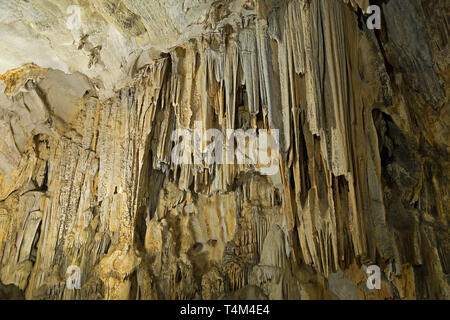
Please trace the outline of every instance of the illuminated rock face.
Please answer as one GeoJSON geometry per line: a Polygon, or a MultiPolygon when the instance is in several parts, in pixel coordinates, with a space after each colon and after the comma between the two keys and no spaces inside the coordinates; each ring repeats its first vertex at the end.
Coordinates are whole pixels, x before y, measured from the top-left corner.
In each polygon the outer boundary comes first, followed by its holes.
{"type": "Polygon", "coordinates": [[[410,0],[381,3],[381,30],[370,30],[366,25],[368,1],[295,0],[213,1],[206,0],[166,1],[80,1],[77,8],[67,1],[1,1],[0,6],[1,68],[0,125],[0,298],[42,299],[449,299],[449,135],[448,70],[450,59],[445,1],[410,0]],[[193,128],[196,122],[225,134],[230,129],[279,131],[279,151],[276,174],[264,175],[256,166],[243,164],[174,164],[172,134],[176,129],[193,128]],[[74,287],[67,270],[79,271],[81,284],[74,287]],[[380,270],[379,282],[369,282],[367,270],[380,270]]]}

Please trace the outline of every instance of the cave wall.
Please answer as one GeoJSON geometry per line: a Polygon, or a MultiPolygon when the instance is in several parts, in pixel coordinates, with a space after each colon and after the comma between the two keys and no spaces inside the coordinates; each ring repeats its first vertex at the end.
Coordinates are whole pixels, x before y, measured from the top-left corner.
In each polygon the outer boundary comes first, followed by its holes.
{"type": "Polygon", "coordinates": [[[370,31],[365,24],[367,1],[298,0],[253,2],[253,14],[245,14],[239,24],[228,23],[179,45],[138,70],[131,81],[108,98],[99,95],[94,81],[80,73],[66,74],[60,71],[31,64],[4,73],[0,116],[3,121],[0,160],[0,280],[3,285],[14,285],[29,299],[449,299],[449,265],[449,176],[448,29],[439,27],[449,23],[445,1],[381,1],[383,29],[370,31]],[[182,128],[193,128],[195,123],[226,133],[226,129],[280,130],[278,174],[265,176],[257,166],[198,163],[178,165],[172,161],[172,131],[182,128]],[[381,290],[368,290],[366,267],[375,264],[383,270],[381,290]],[[67,270],[70,265],[80,266],[82,287],[73,291],[66,287],[67,270]]]}

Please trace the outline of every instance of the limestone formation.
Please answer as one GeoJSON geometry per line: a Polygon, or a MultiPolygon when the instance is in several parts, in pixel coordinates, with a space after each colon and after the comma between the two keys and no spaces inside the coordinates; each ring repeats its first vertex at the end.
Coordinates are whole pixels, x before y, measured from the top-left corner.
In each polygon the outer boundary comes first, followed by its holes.
{"type": "Polygon", "coordinates": [[[450,299],[450,201],[449,8],[446,0],[146,0],[0,0],[0,263],[0,299],[450,299]],[[279,154],[271,144],[270,153],[277,174],[266,175],[259,164],[198,161],[182,164],[173,162],[173,131],[193,128],[197,122],[204,130],[213,128],[225,136],[232,129],[279,132],[279,154]],[[381,9],[381,29],[368,28],[368,6],[377,4],[381,9]],[[367,282],[369,266],[379,266],[381,286],[372,290],[367,282]],[[80,287],[70,288],[68,267],[80,268],[80,287]]]}

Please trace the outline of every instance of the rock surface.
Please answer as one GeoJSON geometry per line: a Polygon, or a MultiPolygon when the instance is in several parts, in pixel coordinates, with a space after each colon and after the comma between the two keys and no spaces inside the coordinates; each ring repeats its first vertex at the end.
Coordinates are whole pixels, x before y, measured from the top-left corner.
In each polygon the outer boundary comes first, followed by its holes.
{"type": "Polygon", "coordinates": [[[381,5],[382,29],[373,31],[366,27],[368,0],[237,0],[233,1],[191,0],[96,0],[92,1],[28,0],[0,0],[0,81],[0,294],[0,298],[55,299],[450,299],[449,154],[449,14],[445,0],[369,1],[381,5]],[[193,127],[197,124],[225,134],[230,129],[280,130],[280,153],[274,160],[278,174],[264,175],[261,167],[250,164],[224,164],[200,162],[179,165],[172,160],[174,130],[193,127]],[[367,267],[377,264],[382,272],[380,289],[367,287],[367,267]],[[72,290],[67,284],[69,266],[79,267],[82,287],[72,290]]]}

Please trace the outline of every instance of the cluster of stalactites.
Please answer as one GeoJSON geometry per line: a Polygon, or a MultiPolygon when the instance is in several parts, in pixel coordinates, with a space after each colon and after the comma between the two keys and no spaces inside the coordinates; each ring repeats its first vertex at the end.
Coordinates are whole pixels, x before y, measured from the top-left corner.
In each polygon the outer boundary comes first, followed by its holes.
{"type": "Polygon", "coordinates": [[[355,181],[371,172],[377,176],[377,159],[372,146],[376,144],[373,132],[369,135],[370,143],[363,141],[368,119],[361,119],[364,107],[352,92],[355,79],[347,72],[358,59],[352,44],[361,36],[354,15],[345,4],[335,1],[289,1],[281,7],[271,10],[266,18],[247,18],[240,28],[231,28],[205,35],[173,50],[169,56],[148,66],[145,72],[153,73],[149,82],[153,89],[151,102],[162,112],[154,125],[157,145],[152,147],[154,169],[169,173],[180,189],[209,194],[229,191],[238,176],[244,173],[258,173],[254,167],[247,165],[199,164],[178,165],[171,161],[172,145],[171,134],[175,129],[193,128],[195,122],[201,122],[203,129],[215,128],[226,134],[227,129],[279,129],[280,145],[279,173],[271,178],[274,184],[282,190],[289,228],[297,227],[299,240],[302,251],[301,259],[328,275],[350,257],[338,243],[338,233],[348,233],[347,240],[353,251],[350,256],[365,256],[370,247],[381,245],[384,235],[367,240],[364,215],[369,214],[371,219],[385,220],[383,206],[371,207],[374,197],[382,203],[379,182],[355,181]],[[337,199],[340,189],[347,191],[343,199],[337,199]],[[355,147],[363,142],[366,147],[357,153],[355,147]],[[367,157],[367,165],[361,166],[360,157],[367,157]],[[348,219],[345,212],[350,212],[352,218],[348,219]]]}

